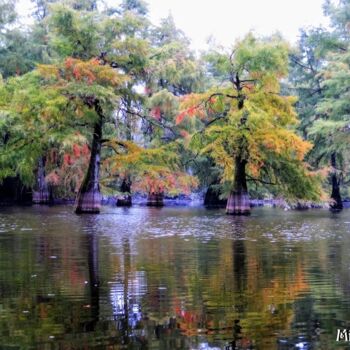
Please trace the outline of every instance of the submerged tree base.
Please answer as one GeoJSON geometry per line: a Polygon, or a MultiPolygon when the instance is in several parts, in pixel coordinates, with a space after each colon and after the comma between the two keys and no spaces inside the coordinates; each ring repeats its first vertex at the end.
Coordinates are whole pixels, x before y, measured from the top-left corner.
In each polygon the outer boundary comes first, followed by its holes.
{"type": "Polygon", "coordinates": [[[164,194],[162,193],[150,193],[148,196],[147,202],[147,206],[158,207],[163,207],[164,205],[164,200],[163,202],[164,194]]]}
{"type": "Polygon", "coordinates": [[[251,211],[249,197],[248,193],[241,193],[231,192],[231,193],[228,199],[226,209],[226,214],[231,215],[250,215],[251,211]]]}
{"type": "Polygon", "coordinates": [[[32,202],[35,204],[52,204],[53,202],[52,197],[49,192],[50,191],[34,191],[32,195],[32,202]]]}
{"type": "Polygon", "coordinates": [[[343,210],[343,206],[342,205],[340,206],[333,206],[331,205],[329,209],[332,213],[337,213],[342,211],[343,210]]]}
{"type": "Polygon", "coordinates": [[[74,211],[76,212],[74,213],[81,214],[86,213],[95,214],[100,213],[101,203],[101,195],[99,192],[95,191],[93,192],[89,192],[82,194],[78,195],[74,211]]]}

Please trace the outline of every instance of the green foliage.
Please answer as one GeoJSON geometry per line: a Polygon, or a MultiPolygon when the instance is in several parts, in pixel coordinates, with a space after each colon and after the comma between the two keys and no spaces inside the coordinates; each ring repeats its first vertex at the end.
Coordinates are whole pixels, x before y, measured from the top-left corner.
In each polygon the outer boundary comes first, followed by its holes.
{"type": "Polygon", "coordinates": [[[99,55],[98,47],[98,43],[100,40],[98,29],[98,15],[93,12],[83,12],[75,10],[63,5],[55,5],[50,20],[51,29],[53,34],[51,44],[54,50],[62,57],[70,56],[85,59],[89,59],[92,57],[99,55]]]}
{"type": "Polygon", "coordinates": [[[222,182],[233,184],[236,164],[237,159],[243,159],[247,162],[248,180],[257,183],[275,185],[285,197],[296,198],[314,198],[320,194],[316,178],[309,175],[303,159],[307,151],[311,149],[311,144],[303,140],[294,132],[293,127],[298,123],[293,106],[296,100],[294,97],[280,95],[280,79],[287,75],[288,59],[288,45],[277,36],[264,39],[257,39],[250,34],[236,45],[232,54],[225,58],[224,54],[211,52],[208,60],[214,73],[229,76],[229,80],[203,94],[192,94],[183,99],[182,106],[184,110],[178,117],[178,123],[184,118],[196,116],[202,120],[203,129],[193,137],[190,146],[203,154],[209,154],[223,171],[222,176],[222,182]],[[296,179],[305,183],[299,185],[304,191],[297,191],[290,185],[284,171],[286,164],[295,178],[290,179],[290,184],[296,179]]]}
{"type": "Polygon", "coordinates": [[[349,1],[340,1],[336,4],[327,0],[324,8],[331,21],[331,30],[318,28],[303,32],[299,44],[299,52],[296,56],[292,56],[293,68],[291,80],[299,95],[298,110],[302,121],[301,128],[305,136],[314,142],[315,146],[308,156],[310,162],[319,167],[327,167],[332,157],[332,174],[336,174],[337,181],[340,185],[343,179],[349,171],[349,162],[348,151],[349,137],[348,126],[350,122],[350,110],[348,88],[350,82],[349,67],[349,9],[349,1]]]}
{"type": "Polygon", "coordinates": [[[47,167],[53,182],[57,180],[55,174],[74,191],[86,170],[87,154],[79,160],[74,154],[78,148],[91,143],[93,126],[101,120],[105,147],[102,152],[105,180],[114,186],[125,176],[129,176],[145,190],[145,177],[155,186],[157,182],[170,192],[180,188],[193,188],[195,181],[185,173],[199,174],[203,187],[222,179],[221,186],[228,191],[232,188],[238,158],[247,161],[247,181],[275,194],[291,198],[316,198],[320,193],[318,188],[319,174],[313,174],[303,160],[307,152],[309,164],[323,167],[334,152],[345,175],[348,171],[349,111],[349,74],[348,33],[349,3],[341,0],[336,7],[331,1],[326,3],[325,10],[332,20],[333,31],[316,28],[301,32],[300,47],[292,51],[278,34],[267,38],[258,38],[250,33],[230,51],[211,49],[198,60],[190,48],[190,42],[169,15],[156,27],[149,22],[147,4],[141,0],[123,0],[115,9],[98,0],[33,0],[35,24],[27,28],[17,28],[14,2],[0,0],[0,73],[6,81],[0,85],[0,179],[18,174],[26,184],[33,183],[37,160],[53,151],[59,155],[47,167]],[[292,62],[290,85],[286,86],[289,57],[292,62]],[[315,147],[296,134],[297,129],[307,138],[315,143],[315,147]],[[301,120],[300,125],[294,108],[295,103],[301,120]],[[299,100],[291,96],[297,91],[299,100]],[[139,93],[141,87],[145,89],[145,93],[139,93]],[[81,174],[74,178],[73,172],[81,174]]]}
{"type": "Polygon", "coordinates": [[[104,178],[103,184],[106,188],[112,183],[117,175],[122,179],[127,178],[131,180],[133,191],[145,193],[166,193],[172,195],[183,193],[189,194],[197,186],[197,182],[195,178],[185,173],[182,169],[179,152],[179,145],[176,143],[171,143],[155,148],[143,149],[130,142],[113,140],[106,145],[111,147],[115,150],[115,155],[106,159],[104,163],[104,172],[110,175],[104,178]]]}
{"type": "Polygon", "coordinates": [[[0,2],[0,3],[0,31],[1,33],[5,27],[6,29],[6,27],[14,22],[17,16],[15,10],[16,1],[2,0],[0,2]]]}

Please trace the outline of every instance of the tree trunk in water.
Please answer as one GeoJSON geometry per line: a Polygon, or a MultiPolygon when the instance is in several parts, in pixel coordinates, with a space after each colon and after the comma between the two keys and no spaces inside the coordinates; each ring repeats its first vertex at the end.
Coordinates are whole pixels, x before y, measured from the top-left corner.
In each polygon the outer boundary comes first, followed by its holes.
{"type": "Polygon", "coordinates": [[[235,161],[235,174],[234,187],[229,196],[227,203],[226,209],[226,213],[230,215],[249,215],[251,210],[250,209],[249,195],[248,194],[246,176],[246,165],[247,161],[242,159],[238,156],[235,161]]]}
{"type": "Polygon", "coordinates": [[[101,205],[101,196],[99,182],[100,158],[101,151],[102,129],[102,117],[95,125],[91,150],[91,155],[88,170],[86,175],[81,186],[76,200],[75,211],[77,214],[86,213],[99,213],[101,205]]]}
{"type": "Polygon", "coordinates": [[[147,205],[147,206],[158,207],[163,207],[164,205],[163,199],[164,197],[164,193],[155,193],[153,192],[148,194],[147,205]]]}
{"type": "Polygon", "coordinates": [[[337,177],[336,170],[336,156],[334,152],[331,156],[331,165],[333,168],[333,172],[331,176],[332,188],[331,198],[333,201],[330,206],[330,210],[335,211],[339,211],[343,209],[343,205],[341,196],[340,191],[339,181],[337,177]]]}
{"type": "Polygon", "coordinates": [[[116,205],[120,207],[128,207],[132,206],[132,198],[130,192],[131,194],[131,181],[129,177],[125,177],[127,178],[124,178],[122,183],[120,187],[120,192],[121,190],[122,194],[119,198],[118,196],[117,200],[116,205]]]}
{"type": "Polygon", "coordinates": [[[37,177],[37,182],[35,190],[33,193],[33,203],[38,204],[52,204],[53,201],[52,194],[48,185],[45,179],[45,158],[40,156],[38,164],[37,177]]]}

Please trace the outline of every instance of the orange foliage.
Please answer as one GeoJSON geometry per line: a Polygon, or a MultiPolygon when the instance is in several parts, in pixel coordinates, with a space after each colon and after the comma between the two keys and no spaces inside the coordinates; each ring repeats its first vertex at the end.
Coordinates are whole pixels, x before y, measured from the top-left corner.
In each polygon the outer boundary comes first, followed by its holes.
{"type": "Polygon", "coordinates": [[[67,189],[71,186],[75,187],[71,190],[77,191],[82,181],[88,165],[90,157],[90,152],[89,148],[87,144],[80,145],[76,144],[73,144],[72,149],[64,153],[61,161],[61,165],[58,165],[59,159],[58,161],[57,152],[50,152],[54,154],[51,154],[49,159],[51,164],[49,164],[55,168],[46,176],[46,181],[51,184],[55,186],[64,185],[67,189]]]}
{"type": "Polygon", "coordinates": [[[180,130],[180,135],[184,138],[189,138],[190,136],[190,134],[185,130],[180,130]]]}
{"type": "Polygon", "coordinates": [[[196,188],[198,184],[196,179],[184,173],[179,171],[173,172],[166,170],[161,170],[157,172],[149,172],[145,174],[141,177],[137,179],[133,182],[133,191],[147,193],[166,193],[175,194],[182,193],[188,195],[191,193],[192,189],[196,188]]]}
{"type": "Polygon", "coordinates": [[[61,181],[61,179],[57,172],[55,170],[51,172],[46,176],[46,181],[51,184],[55,186],[59,185],[61,181]]]}
{"type": "Polygon", "coordinates": [[[202,116],[203,112],[200,106],[191,106],[177,115],[175,122],[176,122],[176,125],[180,124],[184,119],[187,116],[191,117],[200,116],[198,117],[202,116]]]}
{"type": "Polygon", "coordinates": [[[68,57],[65,61],[65,65],[67,69],[69,69],[73,66],[74,62],[74,59],[72,57],[68,57]]]}
{"type": "Polygon", "coordinates": [[[74,144],[73,147],[73,153],[76,158],[79,158],[81,154],[81,150],[79,146],[76,144],[74,144]]]}
{"type": "Polygon", "coordinates": [[[63,159],[63,163],[66,167],[67,166],[72,164],[71,156],[70,155],[66,153],[66,155],[65,153],[63,159]]]}
{"type": "Polygon", "coordinates": [[[186,115],[186,111],[181,112],[178,116],[177,114],[176,121],[175,120],[177,126],[179,124],[182,122],[186,115]]]}

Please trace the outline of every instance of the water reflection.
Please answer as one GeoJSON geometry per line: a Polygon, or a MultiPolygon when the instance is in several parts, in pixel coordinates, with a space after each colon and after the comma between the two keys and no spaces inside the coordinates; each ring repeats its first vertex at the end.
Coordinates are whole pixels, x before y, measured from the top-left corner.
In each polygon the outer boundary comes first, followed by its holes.
{"type": "Polygon", "coordinates": [[[99,265],[99,250],[98,237],[95,233],[91,233],[86,236],[87,241],[88,253],[88,263],[89,281],[86,281],[89,286],[90,296],[90,304],[85,306],[91,310],[91,320],[84,326],[84,331],[90,332],[94,331],[99,320],[100,306],[100,288],[99,265]]]}
{"type": "MultiPolygon", "coordinates": [[[[150,208],[108,209],[100,216],[72,216],[70,208],[21,208],[1,209],[0,218],[0,348],[46,349],[50,348],[79,349],[87,348],[110,349],[315,349],[335,349],[336,328],[350,328],[349,258],[350,238],[346,211],[335,220],[326,212],[288,213],[264,209],[249,218],[226,217],[222,212],[179,208],[165,208],[156,211],[150,208]]],[[[346,348],[346,344],[340,344],[339,349],[346,348]]]]}

